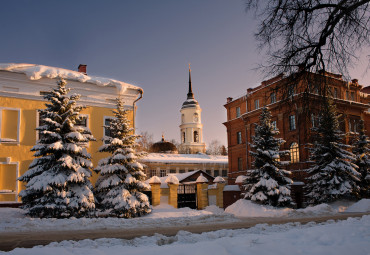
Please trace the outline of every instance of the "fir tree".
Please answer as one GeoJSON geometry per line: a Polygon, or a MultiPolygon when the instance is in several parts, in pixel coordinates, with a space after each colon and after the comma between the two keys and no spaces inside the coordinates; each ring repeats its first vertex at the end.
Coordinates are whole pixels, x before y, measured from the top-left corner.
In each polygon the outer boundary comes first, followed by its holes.
{"type": "Polygon", "coordinates": [[[26,189],[20,192],[24,208],[31,217],[55,217],[59,218],[70,217],[79,217],[88,215],[95,209],[95,202],[90,181],[92,164],[90,158],[83,144],[93,140],[94,139],[89,130],[75,125],[77,119],[79,119],[79,113],[84,107],[75,105],[81,96],[77,95],[66,96],[69,91],[64,80],[59,80],[57,89],[54,89],[43,97],[50,102],[46,104],[46,109],[40,111],[40,118],[44,124],[36,129],[40,132],[40,138],[30,151],[35,151],[34,156],[36,157],[30,165],[28,171],[18,179],[27,183],[26,189]]]}
{"type": "Polygon", "coordinates": [[[99,148],[99,152],[107,152],[112,155],[101,160],[95,170],[100,175],[96,183],[95,191],[99,206],[102,210],[107,212],[111,216],[129,218],[141,216],[151,212],[151,208],[146,195],[142,193],[147,185],[143,182],[146,176],[143,172],[143,166],[137,161],[138,155],[134,150],[138,136],[133,134],[133,130],[130,126],[127,117],[127,110],[125,110],[122,100],[117,99],[117,108],[114,112],[115,118],[111,120],[109,126],[105,126],[109,131],[110,135],[103,138],[104,144],[99,148]]]}
{"type": "Polygon", "coordinates": [[[360,120],[358,127],[358,135],[353,144],[353,150],[352,150],[355,155],[355,159],[354,163],[359,167],[357,170],[360,174],[360,180],[358,184],[360,189],[359,194],[360,198],[366,198],[370,197],[370,172],[369,174],[370,162],[369,153],[370,153],[368,136],[365,135],[364,124],[363,120],[360,120]]]}
{"type": "Polygon", "coordinates": [[[354,155],[349,150],[351,146],[341,143],[344,135],[339,129],[339,122],[335,107],[329,99],[325,99],[321,111],[318,117],[318,125],[312,128],[314,144],[310,151],[310,159],[314,165],[306,171],[308,172],[306,191],[307,202],[310,204],[315,204],[331,202],[340,199],[350,198],[358,193],[358,185],[357,185],[359,173],[356,171],[357,166],[350,162],[354,160],[354,155]]]}
{"type": "Polygon", "coordinates": [[[267,107],[264,107],[260,116],[260,122],[255,129],[255,135],[253,138],[253,144],[250,146],[255,150],[249,152],[254,158],[253,166],[256,168],[248,171],[246,178],[244,182],[244,187],[246,191],[245,198],[261,204],[276,206],[286,206],[291,204],[292,200],[290,194],[291,194],[289,185],[293,182],[288,176],[292,173],[281,168],[288,163],[280,161],[280,158],[290,153],[287,151],[279,151],[280,147],[285,141],[280,138],[275,138],[274,136],[279,134],[279,131],[272,126],[271,121],[271,114],[267,107]]]}

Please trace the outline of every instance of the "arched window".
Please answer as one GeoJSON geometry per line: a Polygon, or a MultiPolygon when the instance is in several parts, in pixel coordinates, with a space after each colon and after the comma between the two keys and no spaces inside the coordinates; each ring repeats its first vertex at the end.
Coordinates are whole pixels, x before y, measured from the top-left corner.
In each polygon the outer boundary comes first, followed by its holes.
{"type": "Polygon", "coordinates": [[[181,122],[184,123],[185,121],[185,117],[183,113],[181,116],[181,122]]]}
{"type": "Polygon", "coordinates": [[[194,113],[193,116],[193,121],[197,123],[198,121],[199,123],[199,117],[198,113],[194,113]]]}
{"type": "Polygon", "coordinates": [[[297,143],[293,142],[290,146],[290,153],[291,163],[294,163],[299,162],[299,147],[297,143]]]}
{"type": "Polygon", "coordinates": [[[198,131],[194,131],[194,142],[197,142],[195,143],[199,142],[199,136],[198,131]]]}
{"type": "Polygon", "coordinates": [[[182,132],[182,140],[184,144],[186,140],[186,137],[185,132],[182,132]]]}

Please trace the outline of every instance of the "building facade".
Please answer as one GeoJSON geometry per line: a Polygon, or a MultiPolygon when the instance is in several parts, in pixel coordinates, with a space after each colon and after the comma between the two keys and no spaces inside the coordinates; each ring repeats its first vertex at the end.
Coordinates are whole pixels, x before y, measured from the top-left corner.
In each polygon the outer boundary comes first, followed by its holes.
{"type": "MultiPolygon", "coordinates": [[[[15,202],[19,201],[18,194],[25,186],[16,179],[25,173],[33,159],[33,154],[30,150],[36,143],[38,139],[38,133],[35,129],[40,125],[38,110],[45,108],[45,101],[42,96],[52,89],[57,87],[57,81],[63,77],[67,82],[67,87],[71,89],[70,94],[75,93],[82,95],[78,104],[88,106],[81,112],[83,119],[77,125],[88,127],[96,139],[96,142],[89,142],[86,146],[88,151],[92,156],[92,161],[95,167],[100,159],[107,156],[103,153],[97,153],[98,149],[102,144],[102,138],[105,134],[104,125],[108,124],[113,115],[112,110],[116,107],[115,98],[119,97],[123,98],[127,109],[131,111],[129,118],[134,122],[135,110],[135,102],[142,96],[143,90],[137,86],[114,80],[86,75],[86,65],[80,65],[78,71],[32,64],[0,64],[0,202],[11,201],[15,202]]],[[[93,173],[92,182],[96,181],[97,175],[93,173]]]]}
{"type": "Polygon", "coordinates": [[[307,147],[311,141],[310,130],[315,123],[320,107],[320,102],[319,90],[324,87],[319,85],[325,84],[328,91],[337,107],[337,111],[341,114],[340,129],[347,134],[345,142],[350,142],[357,129],[360,118],[369,123],[369,107],[367,94],[360,91],[362,87],[355,79],[350,82],[344,81],[341,75],[329,73],[306,73],[296,79],[280,75],[269,80],[262,82],[260,86],[247,89],[247,93],[243,96],[235,99],[229,98],[224,106],[227,111],[227,120],[224,124],[227,129],[229,168],[228,183],[233,184],[238,176],[246,174],[248,169],[253,169],[253,159],[249,153],[255,126],[258,122],[262,107],[268,106],[272,116],[272,123],[280,132],[279,137],[283,138],[286,142],[282,145],[281,150],[290,150],[290,157],[282,160],[289,160],[291,164],[286,168],[293,172],[293,181],[303,184],[305,175],[303,170],[307,168],[309,155],[307,147]]]}

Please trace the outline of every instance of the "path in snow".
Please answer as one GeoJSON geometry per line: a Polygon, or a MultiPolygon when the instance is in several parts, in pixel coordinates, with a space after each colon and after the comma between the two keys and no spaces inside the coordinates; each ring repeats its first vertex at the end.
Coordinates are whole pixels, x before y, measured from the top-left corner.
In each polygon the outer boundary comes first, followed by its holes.
{"type": "Polygon", "coordinates": [[[344,213],[333,215],[311,217],[293,218],[278,218],[274,217],[270,218],[263,217],[247,218],[241,219],[237,222],[209,222],[201,224],[191,224],[183,226],[160,226],[135,229],[124,229],[120,228],[112,229],[95,229],[76,230],[70,231],[66,230],[60,231],[41,231],[0,233],[0,250],[9,251],[17,247],[22,247],[29,248],[38,245],[45,245],[54,242],[59,242],[65,240],[78,240],[89,239],[108,238],[131,239],[143,236],[152,236],[157,233],[167,236],[174,236],[181,230],[182,230],[192,233],[200,233],[224,229],[236,229],[249,228],[262,223],[266,223],[270,225],[275,224],[283,224],[291,222],[298,222],[302,224],[305,224],[309,222],[324,222],[328,220],[343,220],[352,217],[359,217],[370,214],[369,212],[365,213],[344,213]]]}

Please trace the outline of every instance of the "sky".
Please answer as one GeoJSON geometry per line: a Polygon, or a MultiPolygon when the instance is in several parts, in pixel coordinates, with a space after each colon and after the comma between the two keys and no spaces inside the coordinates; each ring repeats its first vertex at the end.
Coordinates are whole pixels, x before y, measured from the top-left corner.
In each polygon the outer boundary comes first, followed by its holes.
{"type": "MultiPolygon", "coordinates": [[[[203,136],[206,144],[215,139],[227,146],[226,129],[222,123],[226,121],[226,111],[224,106],[227,97],[237,97],[245,94],[247,89],[259,85],[262,80],[268,78],[254,68],[266,57],[258,50],[254,35],[258,24],[253,14],[245,12],[245,0],[156,0],[127,1],[67,0],[60,1],[42,0],[2,0],[0,11],[0,63],[31,63],[76,70],[79,64],[86,64],[88,75],[112,78],[139,86],[144,89],[144,98],[138,102],[137,121],[137,133],[146,131],[154,136],[154,141],[159,141],[163,133],[167,140],[175,139],[180,142],[180,109],[186,98],[188,86],[188,63],[191,63],[193,92],[202,109],[203,136]]],[[[362,59],[360,63],[350,71],[352,78],[358,78],[360,83],[366,86],[370,85],[370,73],[365,71],[366,59],[362,59]]]]}

